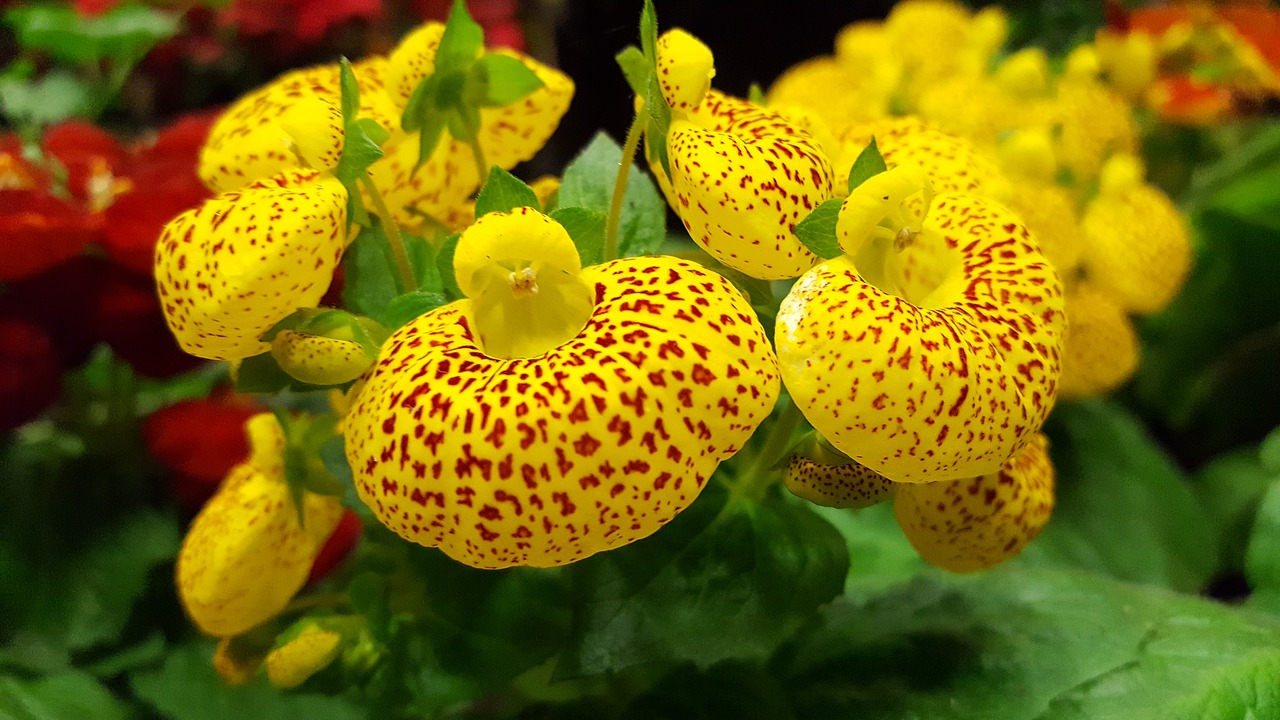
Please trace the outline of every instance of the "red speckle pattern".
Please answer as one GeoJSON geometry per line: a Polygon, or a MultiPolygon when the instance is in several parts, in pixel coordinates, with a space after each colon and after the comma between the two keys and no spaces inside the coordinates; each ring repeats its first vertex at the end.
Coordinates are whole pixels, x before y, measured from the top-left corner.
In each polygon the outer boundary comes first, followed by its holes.
{"type": "Polygon", "coordinates": [[[478,347],[468,300],[427,313],[391,336],[344,422],[345,447],[359,494],[384,524],[408,540],[436,547],[463,563],[484,568],[561,565],[647,537],[690,504],[720,462],[735,454],[771,409],[778,393],[777,365],[767,340],[746,300],[726,280],[693,264],[662,256],[617,261],[583,270],[582,278],[595,291],[595,308],[580,335],[539,357],[495,360],[478,347]]]}
{"type": "Polygon", "coordinates": [[[827,465],[797,455],[790,458],[784,479],[787,489],[796,496],[822,506],[837,508],[865,508],[879,503],[889,498],[895,485],[891,481],[859,464],[827,465]]]}
{"type": "Polygon", "coordinates": [[[1039,429],[1056,399],[1065,320],[1061,282],[1015,214],[995,203],[977,197],[945,194],[936,198],[917,244],[942,244],[956,259],[938,290],[916,305],[865,282],[847,255],[821,264],[803,276],[780,306],[775,337],[784,382],[806,417],[821,434],[849,457],[896,482],[926,482],[971,477],[997,471],[1039,429]]]}
{"type": "Polygon", "coordinates": [[[324,294],[346,246],[346,191],[337,179],[309,171],[293,171],[251,184],[239,192],[224,193],[175,218],[166,227],[156,247],[156,280],[166,320],[184,350],[199,357],[223,360],[239,359],[267,351],[268,345],[258,340],[265,331],[298,308],[314,306],[324,294]]]}
{"type": "MultiPolygon", "coordinates": [[[[776,113],[748,102],[711,91],[688,120],[674,122],[667,139],[671,169],[670,183],[661,182],[668,200],[695,241],[725,265],[758,278],[781,279],[797,277],[817,260],[793,234],[794,226],[833,194],[833,174],[830,162],[810,133],[776,113]]],[[[661,166],[654,167],[655,176],[662,173],[661,166]]]]}
{"type": "Polygon", "coordinates": [[[894,500],[895,515],[903,532],[922,558],[935,565],[953,572],[973,572],[987,569],[1017,555],[1047,524],[1054,506],[1054,469],[1048,453],[1048,441],[1037,433],[1020,453],[997,472],[970,479],[915,485],[900,485],[894,500]]]}

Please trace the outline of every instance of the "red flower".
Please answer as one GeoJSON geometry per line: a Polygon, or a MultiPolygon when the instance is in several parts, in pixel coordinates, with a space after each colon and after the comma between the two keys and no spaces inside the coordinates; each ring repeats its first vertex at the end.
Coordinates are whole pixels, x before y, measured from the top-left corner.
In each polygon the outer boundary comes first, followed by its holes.
{"type": "Polygon", "coordinates": [[[14,314],[44,328],[53,342],[53,347],[63,366],[69,368],[77,367],[86,359],[97,341],[92,314],[100,297],[107,270],[108,264],[103,258],[82,255],[43,272],[10,285],[4,299],[5,305],[14,314]]]}
{"type": "Polygon", "coordinates": [[[308,585],[314,584],[325,578],[347,558],[357,545],[362,535],[362,524],[357,514],[347,508],[332,534],[321,548],[314,561],[307,581],[308,585]]]}
{"type": "Polygon", "coordinates": [[[152,456],[172,473],[170,491],[177,501],[188,511],[198,510],[213,493],[232,467],[247,458],[250,450],[243,424],[261,409],[232,401],[210,399],[184,401],[157,411],[145,419],[142,426],[143,437],[152,456]]]}
{"type": "Polygon", "coordinates": [[[74,0],[74,7],[79,14],[88,17],[96,17],[101,15],[114,8],[117,4],[117,0],[74,0]]]}
{"type": "Polygon", "coordinates": [[[72,120],[51,128],[44,136],[43,145],[45,152],[65,167],[67,174],[67,186],[72,195],[93,211],[108,206],[117,193],[126,188],[116,178],[124,167],[126,152],[113,135],[89,122],[72,120]]]}
{"type": "Polygon", "coordinates": [[[13,281],[32,276],[78,255],[91,242],[100,234],[100,220],[75,205],[37,190],[0,190],[0,281],[13,281]]]}
{"type": "Polygon", "coordinates": [[[165,322],[152,277],[133,275],[112,267],[108,271],[99,297],[92,307],[93,329],[96,337],[110,346],[117,356],[125,360],[141,375],[157,378],[166,378],[198,367],[204,361],[181,350],[165,322]]]}
{"type": "Polygon", "coordinates": [[[0,318],[0,431],[11,430],[37,417],[60,393],[61,371],[51,340],[43,328],[23,318],[0,318]]]}

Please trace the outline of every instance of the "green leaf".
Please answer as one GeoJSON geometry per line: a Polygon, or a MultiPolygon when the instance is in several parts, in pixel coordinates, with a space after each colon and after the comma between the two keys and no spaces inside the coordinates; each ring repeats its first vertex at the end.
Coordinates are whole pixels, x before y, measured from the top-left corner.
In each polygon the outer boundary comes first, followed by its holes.
{"type": "Polygon", "coordinates": [[[518,207],[529,207],[540,211],[541,207],[535,193],[528,185],[497,165],[491,167],[488,177],[477,198],[475,206],[475,215],[477,219],[491,212],[508,212],[518,207]]]}
{"type": "Polygon", "coordinates": [[[455,0],[445,25],[445,29],[435,58],[436,72],[446,72],[461,68],[475,60],[477,54],[482,51],[484,42],[483,30],[468,12],[464,0],[455,0]]]}
{"type": "MultiPolygon", "coordinates": [[[[861,600],[841,600],[821,611],[813,625],[774,659],[770,668],[788,690],[798,717],[891,720],[909,717],[984,720],[994,718],[1166,720],[1170,718],[1249,717],[1243,714],[1181,714],[1188,708],[1218,693],[1229,676],[1247,687],[1259,664],[1276,653],[1280,625],[1212,602],[1064,569],[1034,569],[1014,564],[973,576],[950,576],[934,571],[861,600]]],[[[1273,717],[1272,710],[1252,717],[1273,717]]]]}
{"type": "Polygon", "coordinates": [[[367,716],[363,709],[344,699],[296,691],[281,691],[272,687],[261,674],[247,686],[230,688],[217,677],[210,660],[214,649],[213,643],[199,642],[178,649],[158,669],[132,674],[130,684],[135,694],[163,717],[173,720],[223,720],[227,718],[253,718],[257,720],[312,720],[319,717],[328,720],[361,720],[367,716]]]}
{"type": "Polygon", "coordinates": [[[580,207],[565,207],[552,211],[549,216],[562,225],[573,240],[584,267],[599,264],[603,261],[604,240],[607,218],[604,213],[580,207]]]}
{"type": "Polygon", "coordinates": [[[121,5],[97,17],[85,17],[70,5],[45,4],[14,8],[5,14],[5,22],[13,28],[21,46],[27,49],[44,51],[57,61],[70,64],[88,63],[104,60],[117,60],[126,63],[136,62],[154,45],[175,35],[181,27],[176,16],[136,4],[121,5]]]}
{"type": "Polygon", "coordinates": [[[843,255],[836,232],[838,217],[843,203],[843,199],[835,198],[824,202],[793,227],[793,233],[809,250],[820,258],[829,259],[843,255]]]}
{"type": "Polygon", "coordinates": [[[381,223],[375,219],[371,226],[363,228],[348,248],[343,260],[345,283],[342,295],[344,305],[358,314],[379,318],[393,299],[405,291],[400,285],[400,276],[381,223]]]}
{"type": "Polygon", "coordinates": [[[456,300],[465,297],[458,286],[454,270],[454,258],[460,234],[456,233],[446,238],[442,244],[436,258],[436,266],[440,276],[444,294],[451,300],[456,300]]]}
{"type": "Polygon", "coordinates": [[[1057,473],[1057,500],[1052,520],[1038,539],[1023,554],[1029,560],[1063,562],[1128,580],[1190,591],[1200,590],[1215,572],[1218,557],[1217,538],[1212,523],[1192,493],[1184,475],[1133,416],[1108,400],[1058,405],[1045,428],[1057,473]]]}
{"type": "Polygon", "coordinates": [[[645,0],[640,19],[641,48],[649,66],[645,91],[641,94],[645,101],[645,112],[648,116],[646,128],[646,148],[650,162],[657,162],[668,178],[671,173],[669,155],[666,140],[671,119],[671,110],[662,95],[657,66],[656,44],[658,36],[656,14],[652,0],[645,0]]]}
{"type": "Polygon", "coordinates": [[[440,292],[417,291],[396,297],[387,307],[380,319],[390,329],[397,329],[426,313],[447,303],[447,298],[440,292]]]}
{"type": "Polygon", "coordinates": [[[30,81],[16,77],[0,77],[0,112],[15,125],[29,125],[40,126],[51,125],[83,114],[90,105],[90,89],[85,83],[70,73],[54,70],[38,80],[30,81]]]}
{"type": "Polygon", "coordinates": [[[633,45],[627,47],[615,56],[615,60],[619,66],[629,86],[636,95],[643,97],[647,94],[648,78],[651,67],[643,52],[633,45]]]}
{"type": "Polygon", "coordinates": [[[1280,481],[1280,468],[1272,469],[1261,461],[1259,448],[1244,448],[1217,457],[1197,473],[1191,486],[1217,530],[1220,550],[1219,572],[1236,572],[1243,568],[1245,549],[1263,496],[1274,482],[1280,481]]]}
{"type": "Polygon", "coordinates": [[[848,186],[850,193],[871,177],[887,171],[887,166],[873,135],[870,142],[860,153],[852,165],[848,179],[848,186]]]}
{"type": "Polygon", "coordinates": [[[639,23],[641,42],[641,48],[644,55],[649,61],[652,67],[656,70],[656,43],[658,35],[657,28],[656,12],[652,0],[644,0],[639,23]]]}
{"type": "Polygon", "coordinates": [[[78,671],[71,671],[27,681],[9,677],[0,677],[0,715],[7,720],[82,720],[89,717],[95,720],[126,720],[133,715],[127,706],[111,692],[88,674],[78,671]]]}
{"type": "Polygon", "coordinates": [[[20,615],[6,617],[6,622],[42,637],[53,644],[73,650],[93,648],[117,639],[131,617],[134,604],[148,588],[151,571],[175,557],[180,541],[176,518],[156,510],[147,510],[123,518],[100,532],[86,548],[75,557],[68,558],[49,576],[26,588],[26,602],[20,615]]]}
{"type": "Polygon", "coordinates": [[[1276,479],[1263,497],[1247,548],[1244,565],[1245,575],[1259,602],[1280,611],[1280,479],[1276,479]]]}
{"type": "Polygon", "coordinates": [[[518,58],[508,55],[494,53],[484,55],[471,66],[468,75],[468,83],[475,89],[467,94],[480,107],[498,107],[512,104],[528,96],[545,85],[537,74],[518,58]]]}
{"type": "MultiPolygon", "coordinates": [[[[622,156],[622,147],[601,131],[564,170],[559,192],[559,204],[560,208],[579,207],[607,214],[610,207],[614,186],[622,156]]],[[[630,257],[656,253],[666,238],[666,204],[649,177],[633,165],[629,171],[627,188],[624,194],[619,229],[619,257],[630,257]]]]}
{"type": "Polygon", "coordinates": [[[758,504],[728,500],[720,486],[711,484],[697,501],[651,538],[582,561],[571,567],[575,585],[573,634],[557,668],[556,677],[593,676],[651,662],[691,662],[703,668],[727,659],[762,660],[841,590],[849,564],[844,541],[833,528],[804,505],[775,495],[758,504]]]}
{"type": "Polygon", "coordinates": [[[345,133],[343,153],[333,174],[347,187],[349,193],[358,194],[359,190],[356,184],[370,166],[384,155],[377,138],[384,140],[390,135],[373,120],[359,118],[359,91],[358,82],[348,60],[343,56],[340,60],[341,107],[345,133]]]}
{"type": "Polygon", "coordinates": [[[293,380],[279,365],[270,351],[241,360],[236,376],[235,388],[237,392],[253,394],[272,394],[289,387],[293,380]]]}

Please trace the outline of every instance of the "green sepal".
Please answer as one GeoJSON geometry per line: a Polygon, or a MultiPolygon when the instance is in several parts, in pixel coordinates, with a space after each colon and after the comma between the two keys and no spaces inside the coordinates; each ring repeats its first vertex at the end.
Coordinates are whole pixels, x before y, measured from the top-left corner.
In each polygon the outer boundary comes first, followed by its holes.
{"type": "Polygon", "coordinates": [[[426,313],[447,303],[448,299],[442,293],[425,291],[420,290],[402,295],[393,300],[382,314],[382,318],[391,329],[397,329],[426,313]]]}
{"type": "Polygon", "coordinates": [[[462,68],[475,59],[477,54],[483,50],[484,40],[483,29],[470,15],[463,0],[455,0],[445,26],[435,58],[435,72],[444,72],[462,68]]]}
{"type": "Polygon", "coordinates": [[[632,91],[638,96],[646,96],[647,92],[648,75],[650,71],[650,65],[643,52],[632,44],[615,55],[615,59],[632,91]]]}
{"type": "Polygon", "coordinates": [[[576,245],[583,267],[600,264],[603,260],[607,216],[602,212],[580,207],[565,207],[552,211],[549,216],[563,227],[576,245]]]}
{"type": "Polygon", "coordinates": [[[255,394],[273,394],[289,387],[293,379],[281,369],[270,351],[261,354],[242,359],[235,374],[235,390],[240,393],[255,394]]]}
{"type": "Polygon", "coordinates": [[[468,100],[481,107],[497,107],[509,105],[523,99],[545,85],[535,72],[517,58],[513,56],[493,53],[484,55],[472,64],[468,71],[466,96],[468,100]]]}
{"type": "Polygon", "coordinates": [[[839,257],[843,252],[840,247],[836,232],[838,216],[844,201],[838,198],[823,202],[793,228],[794,235],[814,254],[824,259],[839,257]]]}
{"type": "Polygon", "coordinates": [[[477,219],[491,212],[508,212],[519,207],[528,207],[541,211],[541,206],[534,191],[525,183],[497,165],[491,167],[487,180],[481,189],[476,201],[474,214],[477,219]]]}
{"type": "Polygon", "coordinates": [[[348,60],[344,56],[340,61],[340,76],[341,104],[344,132],[344,143],[342,155],[333,173],[347,188],[349,195],[359,196],[359,190],[356,185],[369,166],[385,155],[378,140],[386,141],[390,134],[373,120],[359,118],[359,89],[358,82],[348,60]]]}
{"type": "Polygon", "coordinates": [[[670,161],[666,140],[671,120],[671,110],[661,93],[661,87],[658,75],[656,50],[657,34],[656,12],[651,0],[645,0],[640,19],[640,29],[642,49],[649,66],[645,96],[645,111],[648,116],[646,128],[646,151],[650,162],[658,162],[666,175],[670,178],[670,161]]]}
{"type": "Polygon", "coordinates": [[[341,496],[345,489],[342,483],[327,470],[320,459],[319,448],[335,434],[339,418],[333,414],[314,415],[308,414],[294,414],[278,409],[272,410],[281,426],[285,441],[283,456],[285,479],[298,514],[299,524],[304,525],[304,511],[303,501],[305,492],[327,496],[341,496]]]}
{"type": "Polygon", "coordinates": [[[848,179],[848,186],[850,193],[871,177],[887,171],[887,165],[878,147],[876,140],[873,136],[870,142],[860,153],[851,167],[848,179]]]}
{"type": "Polygon", "coordinates": [[[758,105],[763,106],[767,103],[765,94],[760,84],[755,82],[752,82],[748,90],[748,100],[752,103],[758,105]]]}
{"type": "Polygon", "coordinates": [[[451,300],[457,300],[465,297],[457,282],[454,267],[454,257],[460,237],[460,233],[455,233],[445,238],[436,256],[436,266],[439,273],[444,294],[451,300]]]}

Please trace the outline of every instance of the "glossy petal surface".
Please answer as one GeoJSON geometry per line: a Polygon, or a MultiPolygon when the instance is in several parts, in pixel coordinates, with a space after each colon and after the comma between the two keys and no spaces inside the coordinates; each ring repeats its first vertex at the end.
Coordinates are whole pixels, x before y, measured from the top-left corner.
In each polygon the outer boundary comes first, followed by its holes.
{"type": "Polygon", "coordinates": [[[894,486],[891,481],[859,464],[827,465],[799,456],[793,456],[789,462],[784,479],[785,486],[794,495],[819,505],[836,508],[865,508],[889,498],[894,486]]]}
{"type": "Polygon", "coordinates": [[[780,307],[775,337],[784,382],[806,417],[825,438],[851,458],[896,482],[924,482],[970,477],[997,471],[1042,424],[1056,398],[1064,320],[1061,282],[1017,217],[1000,205],[972,196],[946,194],[937,196],[916,246],[949,263],[939,285],[912,302],[867,284],[847,255],[819,264],[800,279],[780,307]]]}
{"type": "Polygon", "coordinates": [[[156,279],[166,320],[183,349],[202,358],[227,360],[248,357],[265,351],[268,345],[258,340],[265,331],[298,308],[315,306],[326,291],[346,245],[346,191],[334,177],[320,178],[314,171],[295,171],[251,184],[238,192],[225,193],[175,218],[166,227],[156,247],[156,279]]]}
{"type": "Polygon", "coordinates": [[[305,493],[302,526],[285,481],[282,457],[284,437],[274,416],[266,413],[251,419],[246,426],[254,449],[252,459],[235,467],[219,490],[193,521],[178,556],[176,576],[180,598],[191,619],[206,633],[220,637],[235,636],[277,615],[304,584],[316,552],[337,525],[343,511],[338,499],[305,493]]]}
{"type": "MultiPolygon", "coordinates": [[[[928,177],[935,191],[973,194],[1003,202],[1007,201],[1011,193],[1009,182],[993,157],[969,141],[943,131],[933,124],[909,116],[884,119],[846,127],[837,133],[842,147],[833,163],[836,177],[847,178],[853,163],[874,136],[881,154],[890,168],[910,162],[920,166],[928,177]]],[[[843,185],[839,189],[842,195],[846,192],[843,185]]]]}
{"type": "Polygon", "coordinates": [[[997,472],[971,479],[900,486],[894,500],[895,513],[904,534],[924,559],[935,565],[954,572],[972,572],[987,569],[1016,556],[1040,531],[1048,521],[1054,505],[1054,470],[1048,454],[1048,443],[1043,435],[1037,435],[1018,455],[997,472]]]}
{"type": "Polygon", "coordinates": [[[782,279],[794,277],[805,271],[816,259],[793,234],[793,227],[833,193],[833,177],[829,160],[810,134],[778,114],[747,102],[712,92],[687,120],[673,122],[668,138],[671,172],[669,201],[696,242],[725,265],[757,278],[782,279]]]}
{"type": "Polygon", "coordinates": [[[541,356],[525,359],[493,359],[479,350],[468,300],[423,315],[393,334],[345,421],[346,450],[360,496],[387,526],[408,540],[439,548],[458,561],[483,568],[560,565],[646,537],[694,501],[716,466],[737,451],[771,409],[778,393],[777,368],[764,333],[743,297],[723,278],[684,261],[654,257],[617,261],[584,269],[581,276],[594,291],[595,310],[579,336],[541,356]]]}

